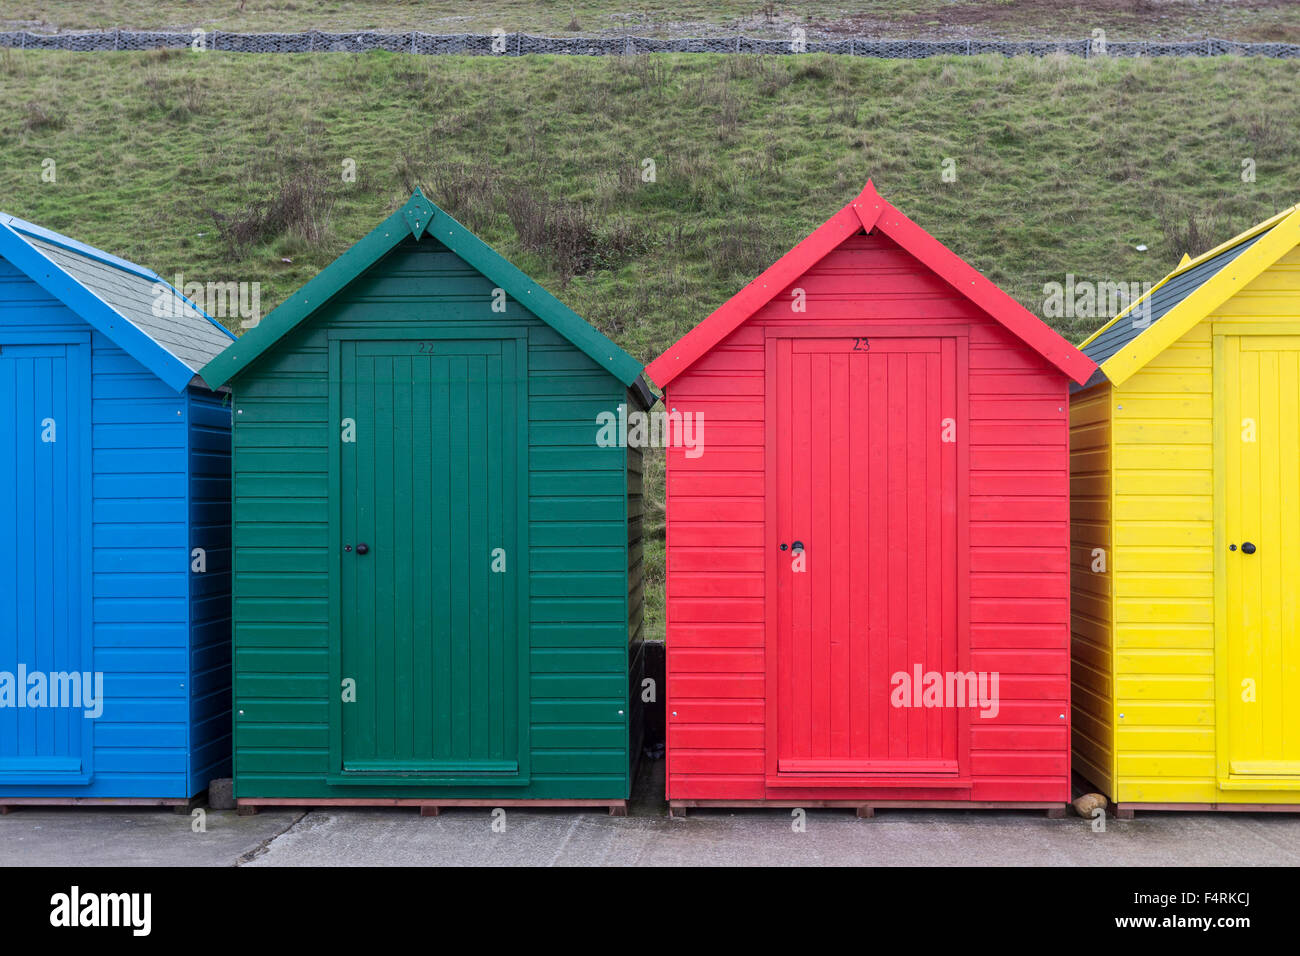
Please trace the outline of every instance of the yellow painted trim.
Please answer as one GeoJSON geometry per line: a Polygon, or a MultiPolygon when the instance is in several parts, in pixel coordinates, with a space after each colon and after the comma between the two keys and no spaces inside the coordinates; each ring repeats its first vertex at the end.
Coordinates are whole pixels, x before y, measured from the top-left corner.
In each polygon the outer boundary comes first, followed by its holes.
{"type": "Polygon", "coordinates": [[[1241,335],[1250,336],[1285,336],[1289,338],[1295,338],[1299,327],[1296,321],[1268,322],[1236,322],[1229,320],[1210,323],[1212,336],[1223,336],[1241,335]]]}
{"type": "Polygon", "coordinates": [[[1113,384],[1120,385],[1229,299],[1300,243],[1300,207],[1293,207],[1270,233],[1208,280],[1116,354],[1101,365],[1102,371],[1113,384]]]}
{"type": "Polygon", "coordinates": [[[1232,761],[1230,769],[1233,776],[1245,775],[1259,777],[1289,778],[1293,783],[1300,784],[1300,761],[1274,760],[1248,760],[1246,761],[1232,761]]]}
{"type": "Polygon", "coordinates": [[[1234,237],[1203,253],[1192,259],[1188,259],[1187,254],[1183,255],[1186,263],[1180,263],[1178,271],[1182,271],[1186,268],[1191,268],[1250,239],[1280,222],[1284,219],[1300,210],[1300,203],[1287,208],[1267,219],[1251,227],[1234,237]]]}
{"type": "Polygon", "coordinates": [[[1241,243],[1270,228],[1289,215],[1300,211],[1300,203],[1269,218],[1193,259],[1185,252],[1177,266],[1154,285],[1151,290],[1078,344],[1080,349],[1094,341],[1100,334],[1113,326],[1139,304],[1176,276],[1208,259],[1241,243]]]}
{"type": "Polygon", "coordinates": [[[1120,772],[1121,743],[1120,698],[1118,691],[1118,649],[1117,624],[1118,578],[1120,567],[1116,538],[1116,516],[1119,463],[1115,438],[1117,406],[1120,400],[1119,389],[1108,381],[1106,389],[1108,427],[1107,431],[1109,479],[1108,516],[1105,545],[1111,582],[1109,597],[1109,615],[1111,722],[1110,758],[1111,764],[1111,798],[1118,797],[1122,780],[1120,772]]]}
{"type": "Polygon", "coordinates": [[[1082,350],[1104,332],[1112,327],[1179,273],[1181,267],[1169,273],[1155,284],[1148,292],[1136,300],[1080,343],[1077,347],[1082,350]]]}
{"type": "Polygon", "coordinates": [[[1225,527],[1226,523],[1226,445],[1227,439],[1225,363],[1227,336],[1214,333],[1212,341],[1213,492],[1214,604],[1215,762],[1220,785],[1230,777],[1230,757],[1228,657],[1227,622],[1228,607],[1225,527]]]}
{"type": "Polygon", "coordinates": [[[1300,776],[1280,776],[1276,777],[1262,776],[1238,776],[1234,777],[1220,777],[1217,781],[1218,789],[1232,791],[1244,790],[1261,791],[1270,790],[1291,791],[1300,790],[1300,776]]]}

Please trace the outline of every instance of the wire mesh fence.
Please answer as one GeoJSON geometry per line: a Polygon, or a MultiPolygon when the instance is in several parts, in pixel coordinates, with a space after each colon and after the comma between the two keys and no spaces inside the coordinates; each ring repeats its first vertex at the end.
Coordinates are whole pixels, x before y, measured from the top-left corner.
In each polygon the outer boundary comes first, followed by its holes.
{"type": "Polygon", "coordinates": [[[1058,40],[897,40],[862,38],[823,40],[760,39],[740,36],[703,38],[588,37],[554,38],[519,33],[475,34],[448,34],[363,32],[239,33],[216,31],[171,32],[115,30],[45,34],[22,31],[0,32],[0,47],[76,51],[121,51],[189,48],[241,53],[301,53],[386,51],[427,55],[455,55],[516,56],[540,54],[588,56],[631,55],[653,53],[726,53],[783,55],[805,53],[823,53],[891,59],[906,59],[987,54],[1043,56],[1058,53],[1083,57],[1252,56],[1300,60],[1300,44],[1242,42],[1215,38],[1178,42],[1128,40],[1102,42],[1096,39],[1058,40]]]}

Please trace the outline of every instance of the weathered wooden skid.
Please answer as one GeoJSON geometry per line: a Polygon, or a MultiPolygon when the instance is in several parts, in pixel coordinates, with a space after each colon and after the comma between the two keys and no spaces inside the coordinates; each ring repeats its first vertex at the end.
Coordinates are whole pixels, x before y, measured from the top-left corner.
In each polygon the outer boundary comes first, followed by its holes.
{"type": "Polygon", "coordinates": [[[237,800],[238,814],[243,815],[254,815],[263,807],[417,807],[421,816],[438,816],[443,809],[463,807],[510,808],[570,808],[574,809],[607,808],[610,816],[628,816],[627,800],[571,799],[440,799],[435,800],[412,798],[250,798],[237,800]]]}
{"type": "Polygon", "coordinates": [[[713,808],[759,808],[854,809],[859,818],[873,818],[877,809],[922,809],[981,810],[1044,810],[1050,819],[1066,818],[1068,805],[1051,802],[884,800],[765,800],[669,800],[669,815],[673,817],[685,817],[690,808],[706,809],[713,808]]]}
{"type": "Polygon", "coordinates": [[[6,815],[21,807],[36,807],[69,806],[104,808],[122,807],[172,807],[183,813],[194,807],[203,805],[204,800],[199,798],[122,798],[97,797],[5,797],[0,804],[0,815],[6,815]]]}
{"type": "Polygon", "coordinates": [[[1109,809],[1118,820],[1133,820],[1137,811],[1212,812],[1257,812],[1300,813],[1300,804],[1244,804],[1222,803],[1121,803],[1111,805],[1109,809]]]}

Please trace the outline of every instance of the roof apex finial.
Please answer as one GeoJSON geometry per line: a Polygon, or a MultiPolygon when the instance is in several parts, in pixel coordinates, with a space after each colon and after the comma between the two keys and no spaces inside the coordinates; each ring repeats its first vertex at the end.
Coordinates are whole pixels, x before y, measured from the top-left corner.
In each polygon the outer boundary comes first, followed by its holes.
{"type": "Polygon", "coordinates": [[[435,215],[435,208],[430,200],[426,198],[418,186],[402,209],[403,216],[415,239],[419,240],[435,215]]]}

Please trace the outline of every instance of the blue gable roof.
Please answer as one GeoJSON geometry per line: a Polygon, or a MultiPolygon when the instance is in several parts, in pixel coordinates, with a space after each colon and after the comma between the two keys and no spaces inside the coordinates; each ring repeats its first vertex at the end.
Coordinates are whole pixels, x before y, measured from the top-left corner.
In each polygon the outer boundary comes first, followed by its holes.
{"type": "Polygon", "coordinates": [[[201,368],[234,340],[233,335],[183,296],[153,271],[37,225],[0,213],[0,255],[179,393],[190,384],[201,368]],[[155,308],[160,295],[171,296],[167,308],[155,308]]]}

